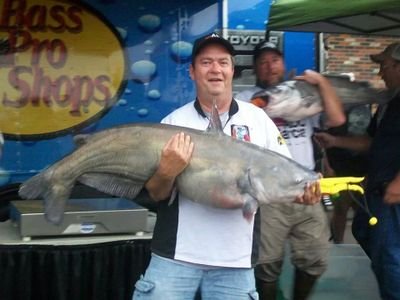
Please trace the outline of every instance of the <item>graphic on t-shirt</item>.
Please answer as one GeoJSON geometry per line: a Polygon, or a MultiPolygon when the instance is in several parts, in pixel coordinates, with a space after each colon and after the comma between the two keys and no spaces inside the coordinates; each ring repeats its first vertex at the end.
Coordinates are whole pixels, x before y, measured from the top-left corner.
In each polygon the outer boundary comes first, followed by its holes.
{"type": "Polygon", "coordinates": [[[249,131],[248,126],[244,125],[231,125],[231,136],[238,140],[249,142],[250,142],[250,135],[249,131]]]}
{"type": "Polygon", "coordinates": [[[296,121],[294,122],[282,122],[276,123],[276,124],[279,129],[283,138],[287,141],[293,139],[305,138],[307,137],[306,130],[306,122],[302,121],[296,121]]]}
{"type": "Polygon", "coordinates": [[[284,138],[283,139],[282,135],[278,135],[277,140],[279,145],[287,144],[286,143],[286,142],[284,138]]]}

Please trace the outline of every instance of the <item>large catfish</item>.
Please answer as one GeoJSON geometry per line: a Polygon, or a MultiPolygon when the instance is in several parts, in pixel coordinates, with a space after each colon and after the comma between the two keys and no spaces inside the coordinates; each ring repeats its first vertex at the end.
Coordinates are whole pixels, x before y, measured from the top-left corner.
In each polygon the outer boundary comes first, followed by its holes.
{"type": "Polygon", "coordinates": [[[259,203],[282,202],[293,201],[295,197],[303,192],[306,183],[318,180],[317,174],[305,168],[288,158],[250,143],[238,141],[218,131],[213,130],[205,132],[187,128],[162,124],[132,124],[102,131],[88,137],[80,147],[64,158],[24,183],[19,190],[20,197],[31,199],[45,198],[45,214],[48,221],[56,224],[61,222],[66,202],[74,185],[78,181],[112,195],[134,199],[158,167],[163,146],[175,133],[184,132],[190,135],[195,146],[193,155],[189,165],[176,179],[176,188],[179,193],[194,201],[217,207],[230,209],[243,208],[244,217],[254,213],[259,203]]]}
{"type": "MultiPolygon", "coordinates": [[[[262,108],[270,118],[281,118],[289,122],[298,121],[310,117],[323,111],[322,99],[317,87],[305,81],[299,80],[289,80],[256,93],[252,98],[252,103],[262,108]]],[[[347,76],[333,75],[325,75],[335,90],[345,109],[347,111],[357,106],[376,103],[381,104],[386,103],[392,98],[393,94],[391,91],[372,88],[368,82],[356,81],[351,81],[347,76]]]]}

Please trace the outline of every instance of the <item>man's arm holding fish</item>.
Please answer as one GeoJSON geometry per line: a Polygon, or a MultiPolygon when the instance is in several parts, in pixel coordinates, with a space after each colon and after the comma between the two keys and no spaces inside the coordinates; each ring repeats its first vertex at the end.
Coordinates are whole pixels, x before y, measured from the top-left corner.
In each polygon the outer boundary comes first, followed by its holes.
{"type": "Polygon", "coordinates": [[[189,163],[194,149],[194,145],[189,136],[181,132],[171,137],[162,150],[160,161],[158,168],[152,177],[146,182],[145,186],[151,198],[156,201],[160,201],[168,199],[172,192],[175,179],[186,167],[189,163]]]}
{"type": "Polygon", "coordinates": [[[371,143],[371,139],[368,135],[352,136],[337,136],[324,132],[319,132],[314,134],[314,138],[321,147],[325,149],[334,147],[338,148],[342,148],[354,151],[360,152],[364,152],[368,151],[371,143]]]}
{"type": "Polygon", "coordinates": [[[323,102],[324,108],[327,118],[324,124],[328,127],[334,127],[339,126],[345,123],[346,117],[343,110],[343,106],[334,89],[328,79],[321,74],[317,72],[310,70],[306,70],[303,75],[294,77],[294,79],[299,80],[303,80],[311,84],[318,86],[319,91],[323,102]]]}
{"type": "MultiPolygon", "coordinates": [[[[333,147],[348,149],[354,151],[360,152],[364,152],[368,151],[371,143],[371,139],[368,135],[358,136],[336,136],[323,132],[319,133],[315,133],[315,138],[318,143],[325,149],[333,147]]],[[[400,171],[393,180],[387,184],[385,191],[384,198],[385,203],[390,204],[396,204],[400,203],[400,171]]]]}

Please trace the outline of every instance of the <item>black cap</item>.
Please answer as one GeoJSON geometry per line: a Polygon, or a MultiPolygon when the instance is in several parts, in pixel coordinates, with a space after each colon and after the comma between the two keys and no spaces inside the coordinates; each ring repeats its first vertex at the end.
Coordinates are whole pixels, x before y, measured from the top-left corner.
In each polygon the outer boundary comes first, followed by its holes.
{"type": "Polygon", "coordinates": [[[194,42],[194,45],[192,51],[192,62],[193,62],[195,58],[205,46],[212,44],[218,44],[222,46],[233,56],[235,51],[234,48],[231,43],[227,40],[221,37],[217,34],[213,33],[199,38],[194,42]]]}
{"type": "Polygon", "coordinates": [[[258,58],[261,53],[269,51],[275,52],[277,54],[281,56],[283,56],[283,54],[276,44],[265,40],[255,46],[253,53],[254,61],[258,58]]]}

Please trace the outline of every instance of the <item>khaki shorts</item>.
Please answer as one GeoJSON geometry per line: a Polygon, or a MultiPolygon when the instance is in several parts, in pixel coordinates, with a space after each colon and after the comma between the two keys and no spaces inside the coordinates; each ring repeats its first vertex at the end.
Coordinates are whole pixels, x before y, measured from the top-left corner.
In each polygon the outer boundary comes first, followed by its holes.
{"type": "MultiPolygon", "coordinates": [[[[330,234],[327,216],[323,208],[322,204],[310,205],[306,205],[294,203],[288,203],[282,204],[275,203],[260,206],[260,233],[259,256],[257,264],[263,264],[263,266],[257,266],[257,271],[263,273],[263,269],[270,264],[275,269],[278,263],[283,262],[286,242],[290,244],[291,260],[295,267],[311,275],[319,276],[326,270],[330,244],[329,240],[330,234]]],[[[265,278],[266,281],[273,281],[277,278],[265,278]]],[[[271,276],[279,276],[276,271],[273,271],[271,276]]]]}

